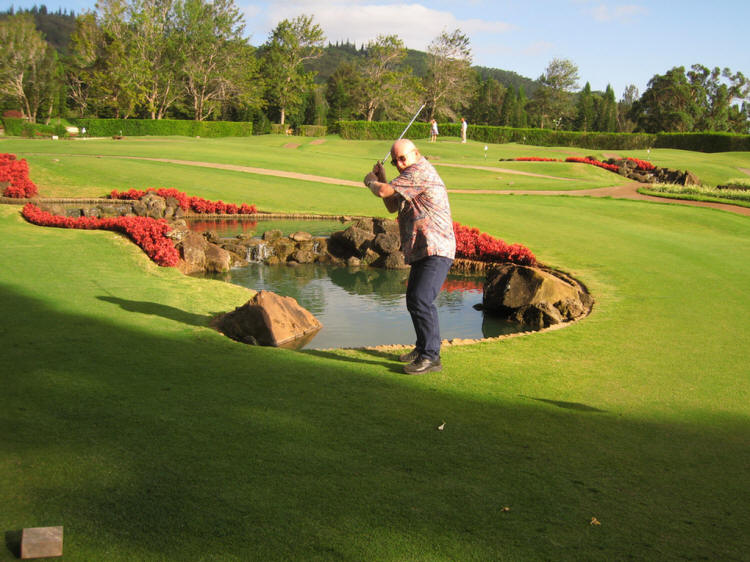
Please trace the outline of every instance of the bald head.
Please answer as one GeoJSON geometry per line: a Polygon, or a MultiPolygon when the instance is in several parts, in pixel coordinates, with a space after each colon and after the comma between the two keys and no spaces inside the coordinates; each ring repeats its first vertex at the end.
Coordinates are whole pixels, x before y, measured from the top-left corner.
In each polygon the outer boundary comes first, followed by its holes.
{"type": "Polygon", "coordinates": [[[413,142],[408,139],[399,139],[392,145],[391,152],[392,161],[399,171],[400,172],[418,161],[421,156],[413,142]]]}

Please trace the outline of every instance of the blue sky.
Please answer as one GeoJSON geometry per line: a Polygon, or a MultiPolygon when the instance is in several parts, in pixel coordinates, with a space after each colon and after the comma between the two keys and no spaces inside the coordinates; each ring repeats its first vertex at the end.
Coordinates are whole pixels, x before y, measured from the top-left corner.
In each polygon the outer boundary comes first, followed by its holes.
{"type": "MultiPolygon", "coordinates": [[[[697,63],[711,68],[717,66],[750,75],[750,41],[747,36],[750,19],[750,3],[746,0],[716,0],[711,2],[688,0],[558,0],[493,1],[477,0],[440,0],[401,2],[386,0],[234,0],[245,15],[246,31],[254,45],[262,44],[279,21],[303,14],[312,15],[331,42],[349,40],[361,46],[381,34],[397,34],[409,48],[424,50],[440,32],[461,29],[471,40],[474,64],[510,70],[534,79],[539,77],[553,58],[568,59],[578,66],[580,88],[588,81],[594,90],[603,90],[611,83],[619,100],[626,85],[634,84],[642,94],[652,77],[676,66],[688,67],[697,63]]],[[[52,12],[59,7],[79,13],[95,7],[95,0],[0,0],[0,6],[21,8],[44,3],[52,12]]]]}

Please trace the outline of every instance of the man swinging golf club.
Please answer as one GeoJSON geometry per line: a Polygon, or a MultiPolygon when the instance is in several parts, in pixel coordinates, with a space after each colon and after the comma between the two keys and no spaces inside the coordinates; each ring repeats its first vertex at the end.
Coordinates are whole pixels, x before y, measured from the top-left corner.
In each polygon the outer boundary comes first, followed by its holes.
{"type": "Polygon", "coordinates": [[[454,259],[456,246],[450,207],[446,187],[431,163],[421,155],[412,141],[401,138],[393,144],[390,152],[392,164],[397,168],[400,175],[388,183],[382,163],[378,162],[363,180],[365,184],[375,196],[382,198],[388,211],[392,213],[397,212],[402,249],[406,263],[411,266],[406,295],[407,309],[410,313],[416,334],[416,345],[412,351],[400,356],[399,360],[405,363],[404,371],[408,374],[418,374],[441,371],[440,350],[441,341],[437,308],[434,303],[454,259]]]}

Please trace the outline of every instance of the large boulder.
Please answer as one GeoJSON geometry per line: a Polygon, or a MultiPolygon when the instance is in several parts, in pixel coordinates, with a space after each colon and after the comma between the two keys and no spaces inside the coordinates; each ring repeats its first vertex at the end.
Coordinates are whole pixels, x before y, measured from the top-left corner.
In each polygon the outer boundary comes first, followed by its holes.
{"type": "Polygon", "coordinates": [[[260,291],[244,305],[219,317],[215,323],[216,327],[228,337],[244,343],[271,346],[293,346],[304,338],[306,342],[323,327],[320,321],[298,304],[294,298],[281,296],[269,291],[260,291]]]}
{"type": "Polygon", "coordinates": [[[147,212],[146,216],[156,219],[164,218],[165,214],[165,210],[167,206],[166,201],[164,198],[157,195],[153,192],[148,192],[139,200],[146,206],[147,212]]]}
{"type": "Polygon", "coordinates": [[[180,269],[185,273],[193,273],[205,271],[210,272],[224,272],[230,270],[232,263],[232,258],[229,252],[207,241],[205,237],[198,232],[188,231],[176,246],[180,252],[181,260],[180,269]]]}
{"type": "Polygon", "coordinates": [[[365,255],[375,237],[374,233],[370,230],[359,228],[355,226],[351,226],[343,231],[336,232],[332,234],[329,242],[329,247],[332,251],[337,247],[341,253],[338,257],[347,258],[351,256],[360,257],[365,255]]]}
{"type": "Polygon", "coordinates": [[[373,246],[376,251],[381,254],[387,254],[399,251],[401,246],[400,237],[398,233],[390,233],[382,232],[377,234],[373,242],[373,246]]]}
{"type": "Polygon", "coordinates": [[[575,319],[588,313],[593,305],[593,300],[585,289],[570,278],[557,275],[539,268],[512,264],[506,264],[492,269],[487,274],[484,286],[482,309],[488,312],[497,314],[535,329],[539,329],[575,319]]]}

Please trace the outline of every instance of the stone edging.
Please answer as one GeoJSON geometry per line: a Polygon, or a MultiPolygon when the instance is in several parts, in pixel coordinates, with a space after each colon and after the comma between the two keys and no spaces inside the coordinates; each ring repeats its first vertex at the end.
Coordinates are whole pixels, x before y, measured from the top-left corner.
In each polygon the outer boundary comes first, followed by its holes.
{"type": "MultiPolygon", "coordinates": [[[[355,215],[328,215],[297,213],[272,213],[260,212],[253,215],[228,215],[190,214],[183,217],[191,219],[220,220],[243,220],[294,219],[317,220],[337,220],[344,222],[370,217],[355,215]]],[[[455,338],[441,341],[442,345],[447,347],[469,345],[480,343],[488,343],[536,333],[541,333],[560,329],[577,322],[590,315],[593,308],[593,304],[583,315],[568,321],[556,324],[537,330],[530,330],[486,338],[455,338]]],[[[30,202],[36,204],[42,203],[75,204],[121,204],[122,200],[101,198],[35,198],[25,199],[0,197],[0,204],[9,204],[22,205],[30,202]]],[[[485,272],[496,264],[462,259],[456,259],[462,273],[481,273],[485,272]]],[[[331,348],[310,351],[355,350],[398,351],[413,347],[405,344],[392,344],[390,345],[331,348]]],[[[538,268],[577,286],[586,294],[590,294],[587,287],[568,273],[537,263],[538,268]]]]}

